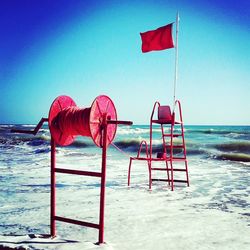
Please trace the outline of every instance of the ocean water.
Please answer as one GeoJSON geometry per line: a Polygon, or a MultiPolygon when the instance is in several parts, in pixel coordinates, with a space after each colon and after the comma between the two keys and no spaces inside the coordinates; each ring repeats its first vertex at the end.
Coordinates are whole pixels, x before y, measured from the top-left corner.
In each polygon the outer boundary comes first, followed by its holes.
{"type": "MultiPolygon", "coordinates": [[[[145,125],[135,125],[131,126],[119,126],[113,143],[121,150],[110,145],[108,149],[105,218],[105,249],[179,249],[183,248],[190,249],[250,249],[250,126],[185,126],[185,138],[186,142],[190,181],[190,187],[181,184],[177,184],[173,193],[167,183],[159,182],[154,182],[151,192],[148,188],[148,175],[146,162],[134,162],[132,167],[131,180],[131,186],[127,188],[127,173],[129,161],[129,156],[135,156],[141,140],[149,141],[149,127],[145,125]]],[[[50,135],[48,127],[44,126],[36,136],[9,132],[13,128],[33,129],[33,125],[0,125],[0,235],[4,237],[31,234],[49,234],[50,188],[50,135]]],[[[57,173],[57,215],[91,222],[98,223],[99,201],[99,179],[89,177],[65,175],[57,173]]],[[[101,149],[96,147],[90,138],[84,137],[78,137],[73,144],[67,147],[57,147],[56,159],[58,167],[94,171],[100,171],[101,163],[101,149]]],[[[97,240],[98,230],[57,222],[57,235],[68,239],[81,241],[82,246],[77,245],[75,249],[90,249],[101,248],[94,245],[97,240]]],[[[160,129],[154,126],[153,153],[161,151],[160,129]]],[[[31,249],[72,249],[61,245],[38,244],[31,249]]],[[[6,242],[0,236],[0,245],[6,242]]]]}

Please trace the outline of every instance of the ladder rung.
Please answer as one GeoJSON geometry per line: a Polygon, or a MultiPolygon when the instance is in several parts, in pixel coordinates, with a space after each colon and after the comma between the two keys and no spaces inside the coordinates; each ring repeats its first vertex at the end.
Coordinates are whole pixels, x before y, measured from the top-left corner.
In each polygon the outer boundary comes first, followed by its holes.
{"type": "MultiPolygon", "coordinates": [[[[151,161],[160,161],[171,162],[171,161],[170,157],[165,157],[167,158],[151,158],[151,161]]],[[[173,156],[172,161],[187,161],[186,157],[181,157],[183,158],[179,157],[174,157],[173,156]]],[[[133,158],[133,160],[143,160],[150,161],[150,158],[133,158]]]]}
{"type": "MultiPolygon", "coordinates": [[[[180,169],[174,168],[173,171],[186,172],[188,171],[185,169],[180,169]]],[[[165,170],[171,171],[171,168],[169,168],[165,170]]]]}
{"type": "Polygon", "coordinates": [[[58,221],[64,222],[72,224],[76,224],[77,225],[89,227],[98,229],[100,228],[99,224],[92,223],[83,221],[76,220],[68,218],[61,217],[59,216],[55,216],[54,219],[58,221]]]}
{"type": "Polygon", "coordinates": [[[78,170],[66,169],[59,168],[55,168],[55,172],[60,173],[71,174],[80,175],[89,176],[98,177],[102,177],[102,174],[98,172],[82,171],[78,170]]]}
{"type": "Polygon", "coordinates": [[[151,168],[151,170],[154,170],[165,171],[169,169],[165,168],[151,168]]]}
{"type": "MultiPolygon", "coordinates": [[[[182,136],[182,134],[173,134],[173,137],[177,137],[182,136]]],[[[161,134],[165,137],[171,137],[171,134],[161,134]]]]}
{"type": "MultiPolygon", "coordinates": [[[[150,179],[153,181],[160,181],[169,182],[170,181],[171,183],[171,179],[150,179]]],[[[178,180],[174,179],[173,182],[187,183],[189,182],[186,180],[178,180]]]]}
{"type": "Polygon", "coordinates": [[[166,181],[167,182],[171,180],[166,179],[150,179],[153,181],[166,181]]]}
{"type": "Polygon", "coordinates": [[[174,180],[174,182],[187,183],[189,182],[186,180],[174,180]]]}
{"type": "MultiPolygon", "coordinates": [[[[171,171],[172,169],[170,168],[151,168],[151,170],[167,171],[171,171]]],[[[185,169],[174,168],[173,167],[173,171],[186,172],[188,171],[185,169]]]]}

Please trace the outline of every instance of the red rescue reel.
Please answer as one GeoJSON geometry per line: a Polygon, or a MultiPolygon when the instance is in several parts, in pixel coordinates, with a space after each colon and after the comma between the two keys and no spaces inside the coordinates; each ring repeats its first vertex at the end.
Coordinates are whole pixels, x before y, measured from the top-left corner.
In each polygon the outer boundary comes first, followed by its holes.
{"type": "MultiPolygon", "coordinates": [[[[51,134],[56,143],[57,144],[63,146],[70,145],[74,140],[77,135],[87,136],[92,138],[94,142],[98,147],[102,147],[102,123],[105,116],[108,120],[117,121],[117,115],[116,110],[114,104],[111,99],[107,96],[103,95],[98,96],[93,102],[90,108],[81,108],[77,107],[75,103],[71,97],[63,95],[56,98],[52,104],[49,113],[48,121],[51,134]]],[[[107,145],[109,145],[113,140],[115,136],[117,127],[117,123],[111,123],[107,128],[107,145]]]]}
{"type": "Polygon", "coordinates": [[[94,228],[99,230],[98,244],[104,243],[104,219],[105,197],[106,173],[107,147],[114,139],[116,133],[117,125],[132,125],[132,121],[118,121],[115,107],[112,101],[108,96],[102,95],[98,96],[93,102],[90,108],[81,108],[77,107],[74,101],[68,96],[63,95],[56,98],[50,107],[49,116],[48,118],[42,118],[35,128],[34,130],[25,130],[13,129],[12,132],[19,133],[24,133],[36,135],[39,130],[42,126],[44,122],[48,122],[51,135],[51,172],[50,213],[50,235],[55,238],[56,234],[56,221],[79,225],[94,228]],[[56,173],[65,174],[70,174],[100,178],[100,201],[99,224],[95,223],[63,217],[56,214],[56,173]],[[56,144],[63,146],[70,145],[74,140],[77,135],[87,136],[92,138],[94,142],[97,146],[102,148],[101,172],[86,171],[70,169],[60,168],[56,166],[56,144]]]}

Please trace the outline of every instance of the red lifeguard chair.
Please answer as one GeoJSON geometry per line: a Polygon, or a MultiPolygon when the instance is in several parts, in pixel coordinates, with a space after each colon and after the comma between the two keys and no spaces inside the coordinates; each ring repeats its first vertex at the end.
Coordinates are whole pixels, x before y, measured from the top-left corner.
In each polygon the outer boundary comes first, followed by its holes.
{"type": "Polygon", "coordinates": [[[184,136],[184,128],[182,116],[181,104],[179,100],[175,100],[174,110],[171,114],[170,106],[163,106],[157,101],[154,105],[151,116],[150,121],[150,137],[149,148],[146,141],[144,139],[140,144],[139,149],[136,157],[130,157],[130,160],[128,172],[128,187],[130,184],[130,179],[132,162],[135,160],[146,161],[148,165],[149,179],[149,189],[151,189],[153,181],[166,181],[171,186],[171,190],[174,191],[174,183],[177,182],[186,183],[189,187],[188,165],[187,161],[186,148],[184,136]],[[159,125],[161,129],[162,145],[162,151],[155,154],[157,155],[153,155],[153,131],[156,127],[152,125],[159,125]],[[152,171],[161,171],[166,172],[168,178],[152,178],[152,171]],[[184,172],[185,175],[183,179],[175,179],[175,172],[184,172]],[[153,167],[153,162],[165,162],[165,167],[153,167]],[[141,152],[144,145],[146,151],[145,156],[141,156],[141,152]],[[155,111],[157,106],[158,108],[158,115],[155,120],[155,111]],[[176,108],[178,112],[178,121],[176,118],[176,108]],[[181,163],[184,163],[184,167],[181,167],[181,163]],[[177,163],[178,167],[173,167],[177,163]]]}

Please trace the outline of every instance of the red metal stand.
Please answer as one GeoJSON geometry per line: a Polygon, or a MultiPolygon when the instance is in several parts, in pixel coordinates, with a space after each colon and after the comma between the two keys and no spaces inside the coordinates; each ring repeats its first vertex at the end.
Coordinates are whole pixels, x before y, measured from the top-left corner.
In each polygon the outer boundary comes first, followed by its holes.
{"type": "Polygon", "coordinates": [[[150,133],[149,152],[148,150],[148,146],[146,141],[142,141],[139,148],[138,153],[136,157],[130,157],[130,160],[128,172],[128,187],[130,184],[130,180],[132,163],[134,160],[147,161],[148,166],[149,178],[149,189],[151,189],[153,181],[166,181],[171,186],[171,190],[174,191],[174,182],[178,182],[187,183],[187,187],[189,185],[188,166],[187,161],[186,148],[184,136],[184,127],[183,123],[181,106],[180,101],[177,100],[175,103],[175,107],[177,107],[179,115],[179,121],[176,120],[176,112],[171,113],[170,106],[161,106],[159,102],[155,102],[152,112],[150,120],[150,133]],[[156,157],[153,156],[152,147],[153,149],[153,124],[157,124],[161,126],[162,142],[162,152],[157,153],[156,157]],[[167,174],[167,179],[160,179],[152,178],[152,170],[157,171],[165,171],[167,174]],[[174,176],[174,172],[185,172],[185,180],[175,179],[174,176]],[[153,162],[158,162],[160,161],[165,162],[166,168],[151,167],[153,162]],[[178,162],[184,164],[184,168],[174,168],[173,164],[178,162]],[[141,149],[144,144],[146,148],[146,156],[144,157],[141,156],[141,149]],[[158,116],[155,120],[154,117],[156,107],[158,107],[158,116]],[[181,137],[181,143],[176,143],[176,138],[181,137]]]}
{"type": "Polygon", "coordinates": [[[35,135],[42,126],[44,122],[48,122],[51,134],[51,172],[50,223],[50,233],[52,237],[56,237],[56,221],[58,221],[99,229],[98,244],[104,243],[104,221],[105,199],[106,175],[106,167],[107,149],[109,145],[115,137],[116,129],[118,124],[128,125],[132,125],[132,122],[128,121],[118,121],[114,104],[110,98],[102,95],[97,97],[90,108],[79,109],[71,98],[67,96],[60,96],[54,100],[51,106],[48,118],[42,118],[36,127],[33,131],[27,130],[13,130],[11,132],[32,134],[35,135]],[[101,178],[100,193],[99,222],[98,224],[63,217],[56,215],[56,173],[69,174],[96,177],[101,178]],[[56,144],[63,146],[71,144],[77,135],[87,136],[91,137],[96,145],[102,148],[102,161],[101,172],[84,171],[58,168],[56,166],[56,144]]]}
{"type": "Polygon", "coordinates": [[[51,230],[51,236],[54,237],[56,236],[56,221],[66,222],[67,223],[74,224],[87,227],[95,228],[99,230],[99,234],[98,241],[99,244],[104,243],[104,220],[105,198],[106,176],[106,163],[107,141],[107,132],[108,122],[106,118],[107,117],[103,117],[102,126],[102,136],[103,140],[102,145],[102,165],[101,172],[82,171],[78,170],[67,169],[57,168],[55,162],[56,162],[55,158],[56,152],[55,147],[56,149],[55,143],[53,137],[51,140],[51,230]],[[99,223],[99,224],[67,218],[56,215],[56,173],[70,174],[77,175],[96,177],[101,178],[100,195],[99,223]]]}

